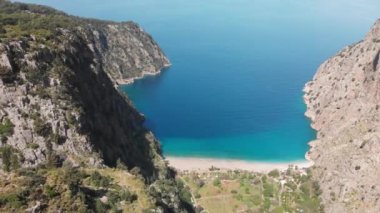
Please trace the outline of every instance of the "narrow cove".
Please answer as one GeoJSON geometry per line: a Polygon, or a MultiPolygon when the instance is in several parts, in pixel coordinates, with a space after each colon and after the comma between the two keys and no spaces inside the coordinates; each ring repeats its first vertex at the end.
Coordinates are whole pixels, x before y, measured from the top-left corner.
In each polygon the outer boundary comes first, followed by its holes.
{"type": "Polygon", "coordinates": [[[307,143],[315,138],[315,133],[310,127],[310,121],[304,116],[305,108],[302,98],[302,90],[305,83],[311,79],[320,64],[344,46],[362,38],[377,16],[377,9],[370,6],[377,1],[367,1],[368,7],[358,11],[356,2],[336,1],[269,1],[194,1],[188,2],[171,0],[155,1],[151,0],[137,1],[115,1],[111,4],[100,0],[75,2],[71,1],[53,1],[33,0],[28,2],[49,4],[71,14],[119,21],[132,20],[137,22],[152,35],[170,59],[172,66],[157,76],[149,76],[134,83],[120,87],[133,101],[138,110],[146,115],[146,126],[154,132],[161,142],[166,156],[211,158],[274,162],[285,162],[302,161],[309,147],[307,143]],[[84,6],[89,9],[83,11],[84,6]]]}

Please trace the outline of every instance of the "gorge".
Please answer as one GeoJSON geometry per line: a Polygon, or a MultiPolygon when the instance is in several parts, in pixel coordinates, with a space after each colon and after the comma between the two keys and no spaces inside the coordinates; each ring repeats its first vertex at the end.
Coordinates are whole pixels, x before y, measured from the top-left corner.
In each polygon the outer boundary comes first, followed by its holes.
{"type": "MultiPolygon", "coordinates": [[[[301,209],[306,212],[376,212],[380,209],[379,172],[379,89],[380,21],[376,22],[364,39],[345,48],[329,59],[340,47],[360,39],[378,16],[379,4],[375,1],[359,4],[344,1],[318,3],[283,1],[272,4],[261,1],[250,3],[238,0],[235,6],[227,1],[215,2],[189,2],[182,4],[171,1],[156,2],[116,1],[112,5],[98,0],[85,11],[71,1],[48,1],[52,5],[76,15],[114,20],[108,21],[76,17],[48,7],[0,0],[0,166],[0,210],[7,212],[17,210],[32,212],[78,211],[82,212],[201,212],[204,204],[211,213],[223,205],[229,206],[224,211],[291,212],[301,209]],[[165,156],[221,159],[225,161],[238,160],[270,163],[281,162],[285,167],[259,173],[256,166],[242,164],[225,170],[207,165],[201,173],[184,171],[179,173],[168,165],[165,156]],[[304,160],[305,152],[314,165],[308,169],[286,168],[289,162],[304,160]],[[311,81],[304,86],[304,100],[302,100],[302,88],[322,61],[326,58],[311,81]],[[150,31],[161,47],[144,31],[143,27],[150,31]],[[214,206],[204,200],[220,198],[214,206]],[[122,22],[129,19],[137,20],[141,26],[133,22],[122,22]],[[168,8],[176,8],[172,14],[168,14],[168,8]]],[[[26,2],[45,3],[39,0],[26,2]]],[[[184,163],[196,164],[195,160],[184,163]]]]}

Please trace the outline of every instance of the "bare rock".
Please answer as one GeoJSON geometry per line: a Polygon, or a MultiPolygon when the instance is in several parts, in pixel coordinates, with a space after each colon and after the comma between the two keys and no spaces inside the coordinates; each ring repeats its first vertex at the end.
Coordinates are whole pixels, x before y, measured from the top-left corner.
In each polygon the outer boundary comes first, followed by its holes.
{"type": "Polygon", "coordinates": [[[380,68],[379,64],[380,44],[380,19],[376,23],[363,41],[345,48],[335,56],[329,59],[321,65],[312,81],[306,84],[304,99],[307,105],[306,115],[312,120],[312,127],[318,132],[317,141],[312,143],[312,148],[307,156],[315,162],[314,171],[322,189],[322,197],[326,212],[378,212],[380,208],[380,191],[378,177],[380,177],[380,122],[380,68]]]}
{"type": "Polygon", "coordinates": [[[5,46],[0,44],[0,76],[3,76],[8,74],[12,72],[12,67],[9,59],[6,53],[6,48],[5,46]]]}

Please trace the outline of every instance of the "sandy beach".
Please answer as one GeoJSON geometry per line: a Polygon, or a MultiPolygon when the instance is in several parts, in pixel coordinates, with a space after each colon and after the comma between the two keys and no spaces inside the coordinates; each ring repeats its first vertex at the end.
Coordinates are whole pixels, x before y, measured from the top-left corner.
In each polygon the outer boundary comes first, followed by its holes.
{"type": "Polygon", "coordinates": [[[290,165],[297,166],[300,168],[306,168],[312,166],[313,162],[305,160],[304,161],[284,162],[269,162],[249,161],[226,159],[199,158],[187,157],[171,157],[169,156],[165,158],[169,161],[169,165],[181,171],[187,170],[192,171],[207,171],[213,166],[223,170],[232,170],[236,169],[260,172],[268,172],[275,169],[282,170],[286,170],[290,165]]]}

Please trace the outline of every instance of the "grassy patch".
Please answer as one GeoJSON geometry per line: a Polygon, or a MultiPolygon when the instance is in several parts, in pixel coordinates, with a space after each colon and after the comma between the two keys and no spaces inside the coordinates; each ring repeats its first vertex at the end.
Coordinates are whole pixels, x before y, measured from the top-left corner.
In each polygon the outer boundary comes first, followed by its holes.
{"type": "Polygon", "coordinates": [[[322,212],[319,196],[320,192],[318,185],[312,180],[310,174],[305,174],[304,170],[295,170],[291,169],[286,172],[281,172],[277,170],[272,171],[267,175],[253,172],[235,171],[221,171],[215,170],[205,173],[182,173],[180,175],[185,184],[189,187],[194,196],[196,204],[201,206],[209,212],[237,212],[241,211],[266,212],[294,212],[301,209],[305,212],[322,212]]]}

